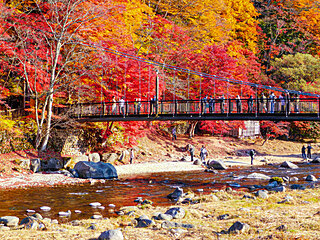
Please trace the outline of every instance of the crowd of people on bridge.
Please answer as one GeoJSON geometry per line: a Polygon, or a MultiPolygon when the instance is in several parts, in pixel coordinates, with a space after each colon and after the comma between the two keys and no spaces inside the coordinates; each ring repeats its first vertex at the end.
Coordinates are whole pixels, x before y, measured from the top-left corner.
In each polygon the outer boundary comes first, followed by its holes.
{"type": "Polygon", "coordinates": [[[254,112],[263,113],[283,113],[287,114],[300,112],[300,100],[299,95],[291,95],[287,92],[281,93],[277,96],[272,92],[267,96],[264,92],[260,95],[254,97],[251,95],[246,98],[238,96],[225,98],[225,94],[217,98],[210,97],[206,94],[200,101],[194,100],[186,100],[170,101],[166,102],[157,100],[156,95],[149,100],[144,102],[144,109],[142,112],[142,105],[141,98],[135,98],[133,102],[129,102],[130,107],[123,96],[117,100],[115,96],[112,99],[111,115],[115,115],[119,114],[124,116],[128,113],[141,114],[141,113],[145,114],[156,115],[162,108],[161,104],[171,104],[170,113],[177,111],[177,104],[179,107],[184,106],[184,113],[193,112],[200,112],[201,114],[220,113],[256,113],[254,112]],[[198,107],[196,107],[198,102],[198,107]]]}
{"type": "Polygon", "coordinates": [[[255,98],[251,95],[246,98],[241,98],[238,94],[235,99],[233,97],[226,99],[224,95],[216,99],[212,98],[207,95],[201,100],[201,110],[203,114],[210,113],[215,113],[220,111],[220,113],[224,113],[228,111],[230,113],[246,113],[244,112],[251,113],[255,112],[264,113],[275,113],[275,112],[288,114],[292,112],[299,113],[300,106],[300,100],[299,95],[290,95],[289,92],[280,93],[278,97],[272,92],[267,96],[263,93],[255,98]],[[247,109],[242,108],[244,106],[243,102],[246,102],[247,109]],[[235,104],[236,108],[234,111],[234,105],[235,104]]]}

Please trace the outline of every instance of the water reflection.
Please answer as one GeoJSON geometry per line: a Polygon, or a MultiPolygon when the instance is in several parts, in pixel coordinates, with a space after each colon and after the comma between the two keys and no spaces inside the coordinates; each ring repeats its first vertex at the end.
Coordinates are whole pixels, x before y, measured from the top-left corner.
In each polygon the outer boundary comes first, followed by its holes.
{"type": "Polygon", "coordinates": [[[72,213],[70,219],[75,219],[88,218],[98,212],[105,217],[112,215],[109,211],[114,203],[116,211],[120,206],[137,205],[133,202],[138,196],[153,201],[155,205],[169,205],[173,203],[165,197],[177,187],[182,187],[185,191],[192,190],[199,194],[198,189],[203,189],[204,194],[209,193],[214,189],[219,189],[228,186],[235,188],[251,185],[266,185],[267,181],[244,178],[253,172],[262,173],[271,176],[283,176],[297,177],[301,180],[299,184],[309,185],[302,178],[309,174],[314,174],[318,179],[320,175],[319,167],[315,165],[302,164],[299,169],[292,170],[282,169],[272,166],[265,166],[257,168],[244,168],[236,167],[216,173],[212,173],[200,171],[184,173],[167,173],[149,174],[138,176],[131,176],[126,179],[120,180],[111,180],[104,183],[95,185],[85,184],[73,186],[46,187],[25,189],[3,190],[0,191],[0,216],[13,215],[22,218],[26,216],[26,210],[31,209],[35,210],[44,216],[54,219],[59,219],[58,212],[71,210],[72,213]],[[92,208],[89,204],[93,202],[100,202],[105,209],[92,208]],[[51,206],[51,211],[45,212],[40,210],[40,206],[51,206]],[[80,210],[82,213],[75,213],[74,210],[80,210]]]}

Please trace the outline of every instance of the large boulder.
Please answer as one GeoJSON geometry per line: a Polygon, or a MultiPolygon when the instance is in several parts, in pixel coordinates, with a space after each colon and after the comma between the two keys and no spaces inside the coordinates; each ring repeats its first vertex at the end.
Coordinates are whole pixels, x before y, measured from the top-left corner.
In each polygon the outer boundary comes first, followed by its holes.
{"type": "Polygon", "coordinates": [[[90,155],[89,153],[88,159],[89,157],[89,161],[94,162],[99,162],[100,161],[100,157],[99,153],[91,153],[90,155]]]}
{"type": "Polygon", "coordinates": [[[208,160],[207,165],[209,169],[224,170],[228,169],[227,168],[223,161],[221,160],[208,160]]]}
{"type": "Polygon", "coordinates": [[[292,169],[298,169],[299,167],[298,166],[294,164],[289,161],[287,161],[283,162],[280,166],[280,167],[292,169]]]}
{"type": "Polygon", "coordinates": [[[102,161],[105,162],[113,164],[113,163],[119,159],[119,158],[118,154],[114,153],[103,153],[102,156],[102,161]]]}
{"type": "Polygon", "coordinates": [[[107,179],[118,178],[118,175],[116,170],[114,166],[109,163],[98,162],[98,163],[86,161],[81,161],[76,164],[74,168],[78,173],[80,178],[84,178],[103,179],[107,179]]]}
{"type": "Polygon", "coordinates": [[[63,167],[61,161],[59,159],[55,158],[51,158],[46,162],[48,163],[42,166],[42,170],[45,170],[56,171],[62,168],[63,167]]]}

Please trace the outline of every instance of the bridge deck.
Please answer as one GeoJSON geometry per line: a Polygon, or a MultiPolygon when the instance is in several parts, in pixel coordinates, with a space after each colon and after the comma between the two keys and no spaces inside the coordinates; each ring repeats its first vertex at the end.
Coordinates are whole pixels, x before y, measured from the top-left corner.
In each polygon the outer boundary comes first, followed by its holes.
{"type": "Polygon", "coordinates": [[[244,101],[240,104],[236,99],[227,99],[223,101],[216,99],[214,103],[195,100],[164,101],[154,102],[148,101],[142,102],[104,103],[96,103],[74,104],[65,109],[70,117],[75,119],[80,122],[93,122],[116,121],[166,121],[170,120],[174,121],[179,120],[257,120],[284,121],[320,121],[319,111],[320,103],[319,98],[310,98],[297,101],[283,103],[279,101],[269,102],[263,104],[254,99],[251,103],[244,101]]]}

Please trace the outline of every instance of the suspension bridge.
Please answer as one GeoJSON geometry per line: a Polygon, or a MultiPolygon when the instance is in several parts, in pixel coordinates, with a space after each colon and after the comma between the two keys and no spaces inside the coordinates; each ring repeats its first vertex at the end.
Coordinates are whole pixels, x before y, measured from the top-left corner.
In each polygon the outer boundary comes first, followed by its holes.
{"type": "MultiPolygon", "coordinates": [[[[109,54],[115,55],[117,59],[121,57],[139,62],[139,73],[141,72],[140,63],[147,64],[155,69],[156,74],[156,78],[154,82],[154,92],[141,100],[141,90],[140,91],[140,96],[135,96],[134,101],[126,100],[126,92],[118,95],[113,100],[105,101],[101,93],[101,99],[97,102],[80,102],[68,105],[63,108],[56,108],[56,115],[63,112],[66,113],[72,118],[80,122],[130,121],[152,121],[203,120],[259,120],[282,121],[320,121],[320,95],[312,93],[290,90],[227,78],[161,63],[128,54],[110,49],[104,48],[102,50],[109,54]],[[183,73],[187,74],[188,88],[181,91],[188,92],[183,99],[176,96],[176,87],[174,84],[171,99],[165,98],[159,94],[159,70],[171,70],[174,76],[172,78],[174,81],[177,75],[183,73]],[[189,91],[189,78],[190,74],[199,76],[199,92],[196,97],[190,98],[189,91]],[[225,95],[216,96],[216,81],[221,81],[225,83],[225,95]],[[236,97],[230,93],[229,88],[230,84],[237,85],[241,88],[241,94],[236,97]],[[212,89],[203,89],[201,83],[204,78],[213,80],[212,89]],[[242,88],[250,88],[255,93],[250,96],[242,97],[242,88]],[[261,94],[263,91],[271,93],[267,96],[262,98],[261,94]]],[[[124,75],[126,76],[127,66],[125,63],[124,75]]],[[[141,89],[141,82],[139,75],[139,89],[141,89]]],[[[150,83],[150,73],[149,75],[149,85],[150,83]]],[[[97,48],[97,46],[90,46],[97,48]]]]}

